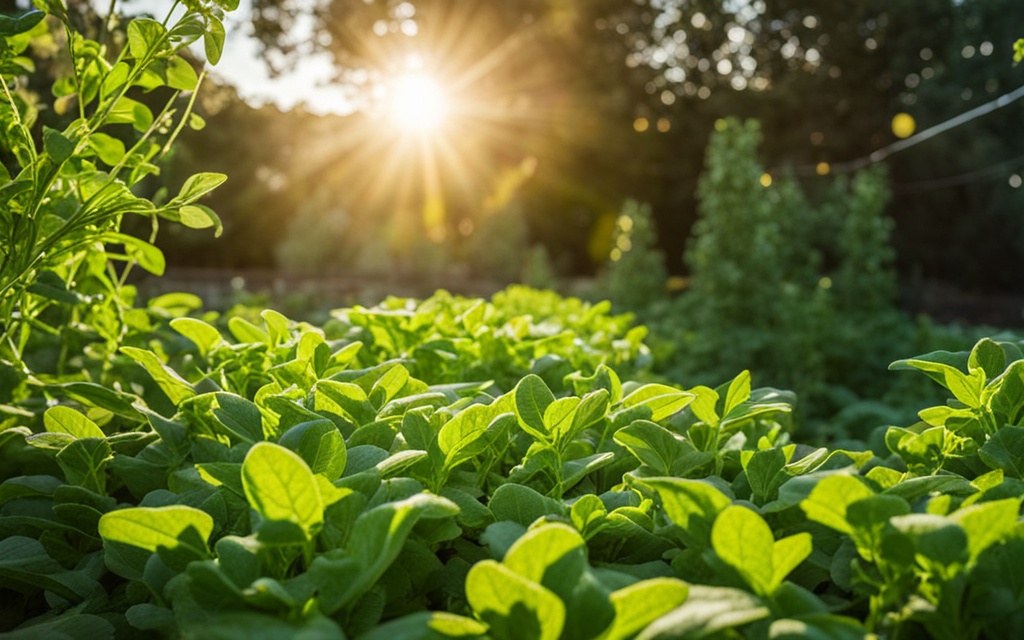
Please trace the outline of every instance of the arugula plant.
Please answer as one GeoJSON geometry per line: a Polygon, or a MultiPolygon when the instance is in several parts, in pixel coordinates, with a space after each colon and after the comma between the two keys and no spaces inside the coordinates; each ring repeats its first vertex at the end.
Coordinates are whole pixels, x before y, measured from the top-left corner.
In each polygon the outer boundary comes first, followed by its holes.
{"type": "Polygon", "coordinates": [[[41,0],[40,7],[0,21],[0,116],[5,124],[0,134],[0,146],[8,160],[0,168],[0,341],[6,355],[17,365],[33,330],[60,333],[68,314],[46,314],[54,306],[70,312],[71,324],[89,319],[116,345],[126,334],[125,314],[131,304],[121,292],[130,269],[135,264],[157,275],[164,271],[164,257],[152,243],[161,218],[196,228],[221,228],[218,216],[198,200],[225,180],[224,174],[202,173],[191,176],[173,198],[149,200],[131,191],[145,177],[159,172],[159,163],[184,127],[202,128],[203,120],[192,111],[206,71],[197,73],[185,50],[201,38],[210,64],[218,62],[224,41],[223,12],[236,8],[237,0],[187,2],[179,13],[176,4],[162,22],[147,18],[134,18],[126,27],[126,42],[119,50],[105,34],[92,41],[76,30],[64,6],[57,0],[41,0]],[[54,110],[68,122],[62,131],[39,125],[37,109],[20,77],[35,67],[26,54],[36,37],[64,41],[69,74],[53,82],[54,110]],[[128,214],[150,218],[153,232],[147,240],[121,233],[121,221],[128,214]],[[139,92],[159,90],[167,99],[157,113],[136,98],[139,92]],[[113,267],[114,261],[128,264],[119,272],[113,267]],[[131,135],[118,125],[130,125],[131,135]]]}

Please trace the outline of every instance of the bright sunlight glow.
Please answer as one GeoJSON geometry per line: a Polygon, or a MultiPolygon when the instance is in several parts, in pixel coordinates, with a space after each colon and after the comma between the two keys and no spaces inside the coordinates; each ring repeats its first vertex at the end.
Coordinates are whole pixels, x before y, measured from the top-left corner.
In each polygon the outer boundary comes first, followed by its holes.
{"type": "Polygon", "coordinates": [[[448,108],[445,92],[439,84],[430,76],[421,72],[410,72],[399,77],[389,86],[388,97],[389,115],[400,128],[410,133],[423,134],[430,134],[438,130],[445,120],[448,108]]]}

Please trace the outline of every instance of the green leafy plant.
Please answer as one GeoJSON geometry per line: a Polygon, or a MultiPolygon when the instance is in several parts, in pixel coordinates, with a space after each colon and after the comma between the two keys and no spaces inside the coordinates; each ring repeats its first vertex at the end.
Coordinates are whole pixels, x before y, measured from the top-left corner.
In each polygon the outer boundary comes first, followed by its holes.
{"type": "Polygon", "coordinates": [[[17,363],[33,329],[59,333],[64,313],[51,320],[45,313],[55,306],[71,309],[72,323],[89,314],[99,315],[92,322],[115,343],[124,337],[125,313],[130,304],[122,290],[132,264],[159,275],[164,269],[164,257],[151,241],[121,233],[121,220],[128,214],[151,218],[154,235],[161,217],[195,228],[220,227],[218,216],[197,201],[224,181],[224,175],[204,173],[191,176],[172,199],[154,201],[136,195],[131,189],[147,176],[159,172],[159,163],[185,125],[200,129],[203,120],[191,111],[205,72],[196,73],[186,48],[202,38],[209,62],[218,62],[225,34],[220,17],[238,3],[191,3],[172,21],[171,14],[162,22],[140,17],[127,23],[125,44],[118,50],[104,38],[92,41],[77,31],[62,3],[45,2],[48,18],[37,8],[0,22],[0,113],[5,124],[0,140],[6,161],[0,167],[0,247],[0,314],[3,348],[17,363]],[[57,78],[53,85],[55,111],[71,119],[61,131],[40,124],[36,106],[18,78],[33,66],[25,54],[35,38],[59,38],[65,40],[68,75],[57,78]],[[164,107],[155,114],[137,98],[138,92],[159,90],[167,96],[164,107]],[[111,265],[116,261],[128,263],[119,274],[111,265]],[[178,105],[181,94],[189,95],[182,109],[178,105]]]}

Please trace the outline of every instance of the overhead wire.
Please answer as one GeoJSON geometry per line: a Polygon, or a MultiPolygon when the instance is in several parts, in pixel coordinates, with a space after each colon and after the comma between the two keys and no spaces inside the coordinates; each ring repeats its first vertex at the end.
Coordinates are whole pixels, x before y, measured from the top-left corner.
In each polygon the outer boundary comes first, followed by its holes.
{"type": "MultiPolygon", "coordinates": [[[[945,132],[1005,107],[1024,97],[1024,85],[994,99],[908,137],[891,143],[864,156],[848,161],[830,164],[828,173],[851,173],[872,164],[880,162],[895,153],[899,152],[933,138],[945,132]]],[[[807,165],[802,167],[798,167],[793,171],[798,175],[806,175],[819,174],[818,165],[807,165]]],[[[994,165],[980,171],[993,170],[994,165]]],[[[943,180],[963,177],[954,176],[943,180]]],[[[999,165],[1013,162],[1009,160],[999,165]]]]}

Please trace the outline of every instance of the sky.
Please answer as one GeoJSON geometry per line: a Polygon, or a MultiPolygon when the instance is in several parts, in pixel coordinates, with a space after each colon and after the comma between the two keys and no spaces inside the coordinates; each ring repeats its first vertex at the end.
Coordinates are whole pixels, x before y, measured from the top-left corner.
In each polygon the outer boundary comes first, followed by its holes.
{"type": "MultiPolygon", "coordinates": [[[[251,104],[258,105],[272,103],[285,110],[304,102],[310,111],[319,114],[337,113],[344,114],[352,110],[339,87],[326,86],[333,66],[327,56],[301,55],[295,71],[276,78],[271,78],[264,63],[258,58],[258,45],[251,35],[251,0],[241,0],[237,10],[227,15],[225,25],[227,34],[222,58],[218,64],[210,68],[210,74],[236,87],[241,97],[251,104]]],[[[130,16],[147,13],[161,20],[173,4],[173,0],[131,0],[121,5],[121,10],[130,16]]],[[[101,14],[107,13],[107,0],[93,0],[93,4],[101,14]]],[[[204,57],[201,40],[193,49],[200,58],[204,57]]]]}

